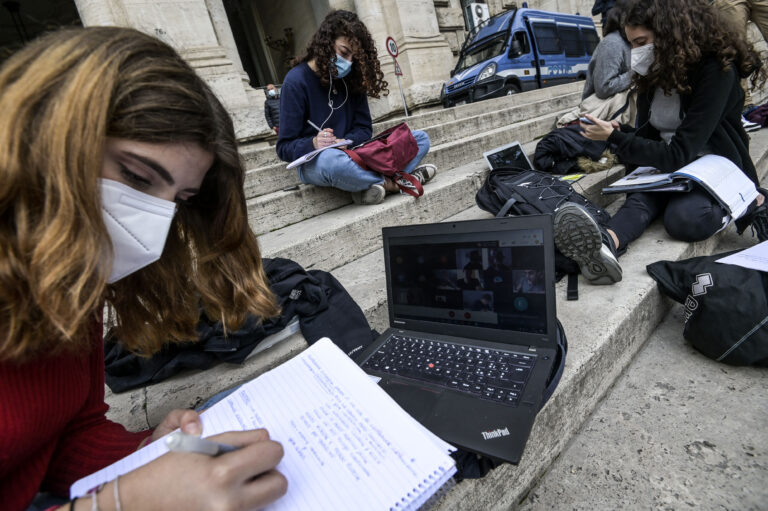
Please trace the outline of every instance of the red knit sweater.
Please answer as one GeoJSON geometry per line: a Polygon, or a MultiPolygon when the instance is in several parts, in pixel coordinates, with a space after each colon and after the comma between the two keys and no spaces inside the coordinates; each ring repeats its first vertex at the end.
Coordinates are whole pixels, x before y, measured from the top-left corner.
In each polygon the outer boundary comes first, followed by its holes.
{"type": "Polygon", "coordinates": [[[67,496],[70,485],[76,480],[108,465],[134,451],[148,433],[129,433],[121,426],[106,419],[105,414],[108,408],[104,401],[104,355],[100,324],[94,331],[94,346],[90,353],[81,356],[69,354],[37,360],[23,364],[0,363],[0,506],[4,510],[25,510],[39,490],[67,496]]]}

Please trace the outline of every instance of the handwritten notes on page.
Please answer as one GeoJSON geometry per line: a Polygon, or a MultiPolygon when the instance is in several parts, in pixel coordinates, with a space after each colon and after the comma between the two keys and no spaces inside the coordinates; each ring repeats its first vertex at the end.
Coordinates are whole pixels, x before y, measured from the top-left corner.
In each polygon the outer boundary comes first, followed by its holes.
{"type": "MultiPolygon", "coordinates": [[[[266,427],[272,438],[282,443],[285,455],[278,468],[288,479],[288,493],[267,509],[274,510],[315,509],[342,510],[377,509],[388,510],[398,504],[397,509],[416,509],[451,478],[455,471],[454,460],[448,455],[453,448],[427,430],[405,412],[350,359],[328,339],[322,339],[293,359],[249,382],[202,414],[204,437],[227,431],[266,427]]],[[[164,442],[157,441],[116,463],[75,483],[70,492],[72,497],[84,494],[87,490],[146,463],[167,452],[164,442]]]]}

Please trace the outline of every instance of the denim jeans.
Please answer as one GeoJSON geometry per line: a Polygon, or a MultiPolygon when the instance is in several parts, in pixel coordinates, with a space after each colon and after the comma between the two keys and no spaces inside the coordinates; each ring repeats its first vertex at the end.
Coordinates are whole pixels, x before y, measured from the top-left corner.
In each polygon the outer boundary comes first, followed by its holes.
{"type": "MultiPolygon", "coordinates": [[[[298,167],[298,177],[302,183],[328,187],[332,187],[351,192],[363,191],[375,184],[384,184],[384,179],[382,175],[362,168],[353,161],[347,154],[340,150],[330,149],[321,152],[313,160],[298,167]]],[[[430,148],[430,143],[428,135],[424,131],[416,130],[411,132],[417,141],[418,150],[417,154],[402,171],[410,174],[418,165],[430,148]]]]}

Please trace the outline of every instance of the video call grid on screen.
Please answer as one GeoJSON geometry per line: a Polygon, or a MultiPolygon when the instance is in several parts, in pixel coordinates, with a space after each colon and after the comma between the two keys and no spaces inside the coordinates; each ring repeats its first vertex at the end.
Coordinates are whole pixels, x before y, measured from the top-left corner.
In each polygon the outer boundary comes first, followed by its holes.
{"type": "Polygon", "coordinates": [[[482,233],[483,240],[456,242],[432,243],[402,244],[390,239],[389,257],[394,317],[402,319],[423,320],[451,324],[475,326],[532,333],[546,333],[547,324],[544,267],[544,248],[541,230],[531,229],[500,233],[482,233]],[[498,241],[487,241],[490,237],[498,241]]]}

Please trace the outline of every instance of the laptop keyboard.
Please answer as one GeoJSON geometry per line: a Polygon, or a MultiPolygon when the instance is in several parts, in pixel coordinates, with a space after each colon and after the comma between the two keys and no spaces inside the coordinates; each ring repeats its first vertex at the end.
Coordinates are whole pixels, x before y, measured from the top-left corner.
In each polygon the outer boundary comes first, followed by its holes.
{"type": "Polygon", "coordinates": [[[406,336],[393,335],[372,354],[362,366],[365,370],[396,375],[407,378],[424,381],[444,387],[508,405],[517,406],[525,385],[535,361],[534,355],[461,345],[446,342],[406,336]]]}

